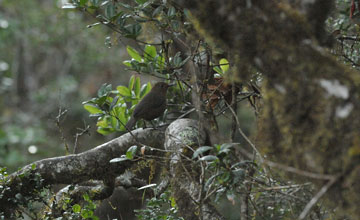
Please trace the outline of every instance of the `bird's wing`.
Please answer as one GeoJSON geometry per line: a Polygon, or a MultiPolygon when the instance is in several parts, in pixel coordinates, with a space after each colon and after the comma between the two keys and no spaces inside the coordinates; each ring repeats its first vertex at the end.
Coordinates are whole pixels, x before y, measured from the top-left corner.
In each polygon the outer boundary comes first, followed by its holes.
{"type": "Polygon", "coordinates": [[[163,105],[166,101],[166,99],[158,96],[156,94],[152,93],[148,93],[137,105],[134,110],[133,114],[135,118],[139,115],[141,115],[146,112],[150,111],[151,109],[155,109],[163,105]],[[142,107],[139,106],[141,106],[140,103],[148,103],[148,105],[146,108],[142,107]]]}

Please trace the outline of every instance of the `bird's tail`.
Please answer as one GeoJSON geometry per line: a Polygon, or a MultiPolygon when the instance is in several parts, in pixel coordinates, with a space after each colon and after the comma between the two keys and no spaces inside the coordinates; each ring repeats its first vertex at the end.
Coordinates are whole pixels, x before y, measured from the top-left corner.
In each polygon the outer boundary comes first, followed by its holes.
{"type": "Polygon", "coordinates": [[[127,122],[126,126],[127,130],[130,130],[135,126],[136,120],[134,117],[131,117],[129,121],[127,122]]]}

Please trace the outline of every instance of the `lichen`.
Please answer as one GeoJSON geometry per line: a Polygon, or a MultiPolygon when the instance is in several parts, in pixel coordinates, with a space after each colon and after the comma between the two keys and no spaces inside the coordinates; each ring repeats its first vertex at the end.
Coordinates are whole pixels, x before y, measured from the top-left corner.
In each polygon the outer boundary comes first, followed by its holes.
{"type": "MultiPolygon", "coordinates": [[[[324,15],[318,16],[313,19],[320,19],[313,22],[302,13],[298,12],[285,1],[252,1],[251,8],[244,2],[240,3],[233,1],[226,2],[206,0],[199,3],[188,3],[189,7],[198,22],[196,26],[202,36],[210,36],[221,42],[220,45],[232,55],[230,61],[238,70],[239,79],[245,81],[251,77],[247,69],[256,68],[263,74],[264,80],[262,89],[264,100],[264,104],[259,122],[260,130],[258,134],[258,147],[272,160],[305,170],[325,174],[336,175],[340,173],[344,175],[327,194],[328,204],[341,210],[349,216],[360,216],[360,211],[358,207],[360,195],[359,185],[360,171],[359,146],[357,138],[360,133],[360,102],[360,74],[337,62],[335,58],[321,47],[321,26],[324,15]],[[318,82],[338,82],[338,87],[342,90],[336,92],[318,82]],[[222,3],[228,10],[226,14],[219,13],[218,9],[222,3]],[[342,114],[340,107],[351,106],[351,110],[342,114]],[[233,9],[228,5],[236,5],[233,9]]],[[[330,1],[319,1],[320,3],[330,7],[330,1]]],[[[314,181],[320,188],[324,183],[320,181],[314,181]]],[[[304,177],[297,176],[298,180],[304,181],[304,177]]]]}

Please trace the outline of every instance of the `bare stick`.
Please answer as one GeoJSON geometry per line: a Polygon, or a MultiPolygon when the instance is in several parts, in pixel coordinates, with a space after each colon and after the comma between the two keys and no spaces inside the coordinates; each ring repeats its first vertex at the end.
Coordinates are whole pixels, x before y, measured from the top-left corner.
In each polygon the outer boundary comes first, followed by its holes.
{"type": "MultiPolygon", "coordinates": [[[[229,108],[232,113],[235,117],[234,117],[238,126],[238,130],[239,132],[242,136],[248,143],[258,155],[260,159],[260,161],[263,165],[264,161],[264,160],[262,156],[259,151],[258,151],[256,147],[251,141],[245,134],[242,130],[240,126],[240,123],[237,116],[235,112],[230,105],[226,102],[225,102],[226,104],[229,108]]],[[[264,166],[264,171],[266,172],[265,168],[264,166]]]]}
{"type": "Polygon", "coordinates": [[[339,178],[341,176],[339,175],[330,180],[327,184],[323,186],[320,190],[307,204],[300,215],[299,216],[299,220],[303,220],[308,214],[312,208],[318,201],[328,190],[339,178]]]}
{"type": "MultiPolygon", "coordinates": [[[[301,170],[297,168],[274,162],[269,160],[264,160],[264,163],[270,167],[277,168],[281,169],[287,172],[293,173],[298,175],[308,177],[313,179],[326,180],[332,180],[334,177],[334,175],[329,175],[301,170]]],[[[247,158],[251,159],[252,157],[251,153],[246,151],[245,149],[239,148],[238,151],[242,154],[246,156],[247,158]]]]}

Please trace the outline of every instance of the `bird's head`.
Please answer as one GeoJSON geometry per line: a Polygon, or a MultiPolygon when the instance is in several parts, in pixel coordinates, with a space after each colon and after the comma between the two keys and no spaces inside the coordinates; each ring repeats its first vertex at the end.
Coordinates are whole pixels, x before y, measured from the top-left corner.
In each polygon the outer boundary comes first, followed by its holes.
{"type": "Polygon", "coordinates": [[[170,85],[166,83],[162,82],[157,82],[152,89],[152,90],[157,91],[162,93],[166,93],[168,88],[170,87],[170,85]]]}

